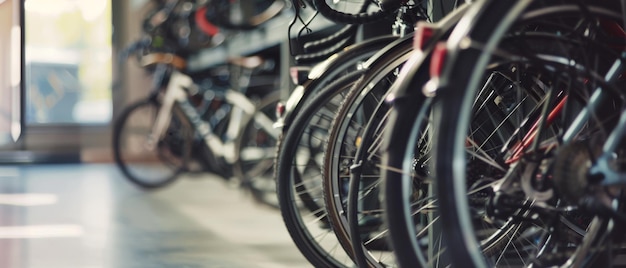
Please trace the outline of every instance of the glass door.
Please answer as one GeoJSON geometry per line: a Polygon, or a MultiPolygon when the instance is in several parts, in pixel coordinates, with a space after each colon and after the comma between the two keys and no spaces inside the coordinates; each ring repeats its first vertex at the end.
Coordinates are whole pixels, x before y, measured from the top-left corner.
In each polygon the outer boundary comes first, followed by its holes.
{"type": "Polygon", "coordinates": [[[107,156],[106,149],[111,146],[109,137],[112,114],[112,35],[111,0],[24,0],[24,95],[23,124],[25,129],[23,150],[31,154],[42,155],[53,160],[60,159],[60,155],[69,157],[67,161],[77,161],[87,152],[95,151],[103,156],[107,156]]]}
{"type": "Polygon", "coordinates": [[[22,16],[23,8],[21,0],[0,0],[0,149],[18,149],[21,145],[23,130],[22,103],[23,59],[23,37],[22,16]]]}
{"type": "Polygon", "coordinates": [[[95,152],[95,159],[109,158],[110,140],[110,126],[112,115],[112,66],[114,59],[112,52],[113,23],[110,0],[0,0],[0,163],[11,162],[34,162],[60,159],[58,155],[71,155],[70,161],[82,159],[86,153],[95,152]]]}
{"type": "Polygon", "coordinates": [[[30,126],[43,125],[97,125],[108,124],[111,119],[111,82],[112,58],[111,39],[112,33],[111,10],[111,0],[25,0],[25,29],[26,91],[26,124],[30,126]]]}

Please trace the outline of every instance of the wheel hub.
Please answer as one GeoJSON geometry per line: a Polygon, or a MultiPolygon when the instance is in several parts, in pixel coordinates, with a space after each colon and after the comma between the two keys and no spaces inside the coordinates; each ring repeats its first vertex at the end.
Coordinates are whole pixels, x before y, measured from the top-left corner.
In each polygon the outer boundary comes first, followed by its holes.
{"type": "Polygon", "coordinates": [[[589,184],[588,177],[588,172],[591,166],[591,153],[586,144],[580,142],[576,142],[564,146],[557,155],[554,164],[554,185],[561,196],[567,201],[576,204],[588,193],[589,184]]]}

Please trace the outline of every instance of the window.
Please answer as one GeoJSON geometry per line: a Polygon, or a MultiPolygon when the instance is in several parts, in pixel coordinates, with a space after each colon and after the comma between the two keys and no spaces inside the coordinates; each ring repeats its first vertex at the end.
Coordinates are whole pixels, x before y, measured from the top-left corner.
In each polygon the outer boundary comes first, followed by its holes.
{"type": "Polygon", "coordinates": [[[112,54],[111,38],[112,34],[111,3],[107,0],[25,0],[25,64],[26,69],[25,98],[25,123],[29,125],[50,124],[107,124],[111,121],[112,107],[111,96],[112,74],[112,54]]]}

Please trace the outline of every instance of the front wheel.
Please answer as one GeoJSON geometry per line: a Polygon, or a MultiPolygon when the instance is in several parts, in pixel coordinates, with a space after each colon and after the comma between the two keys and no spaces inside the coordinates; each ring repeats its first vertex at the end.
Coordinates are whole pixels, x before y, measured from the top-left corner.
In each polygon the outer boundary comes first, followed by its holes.
{"type": "Polygon", "coordinates": [[[163,187],[173,182],[184,169],[185,165],[189,159],[193,132],[178,113],[174,112],[170,123],[163,138],[159,139],[155,144],[151,146],[150,135],[158,112],[161,106],[159,102],[148,98],[132,104],[125,109],[114,123],[113,136],[113,150],[115,162],[125,176],[134,184],[145,189],[153,189],[163,187]]]}
{"type": "Polygon", "coordinates": [[[357,79],[362,75],[362,71],[357,71],[343,77],[321,89],[317,95],[300,110],[284,134],[283,138],[278,146],[275,164],[277,191],[282,216],[287,229],[294,242],[303,255],[316,267],[329,267],[344,268],[354,266],[348,251],[343,250],[341,245],[329,224],[328,213],[325,208],[322,184],[322,164],[324,153],[324,146],[332,120],[347,92],[357,79]]]}

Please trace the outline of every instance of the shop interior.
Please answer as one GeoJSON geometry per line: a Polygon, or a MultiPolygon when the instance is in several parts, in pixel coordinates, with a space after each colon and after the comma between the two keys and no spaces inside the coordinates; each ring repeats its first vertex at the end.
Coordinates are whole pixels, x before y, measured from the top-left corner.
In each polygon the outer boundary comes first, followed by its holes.
{"type": "Polygon", "coordinates": [[[0,0],[0,268],[79,268],[226,267],[230,268],[475,267],[625,267],[626,191],[626,1],[579,0],[474,0],[0,0]]]}

